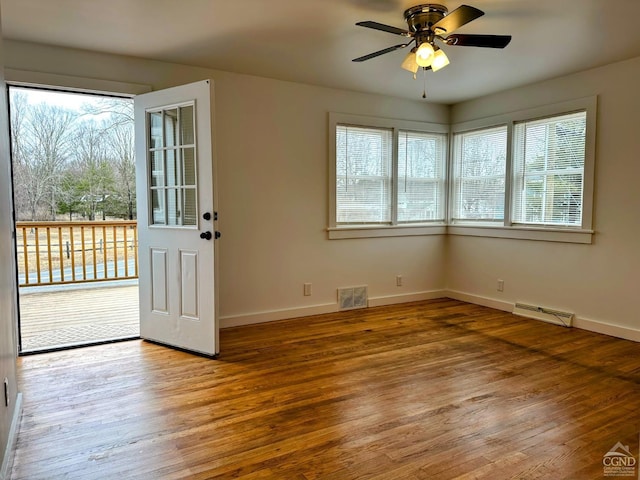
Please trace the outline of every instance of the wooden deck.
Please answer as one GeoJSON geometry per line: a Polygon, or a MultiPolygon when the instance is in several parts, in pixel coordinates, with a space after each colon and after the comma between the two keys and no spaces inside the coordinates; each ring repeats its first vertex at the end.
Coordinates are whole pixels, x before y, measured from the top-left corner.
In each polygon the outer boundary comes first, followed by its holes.
{"type": "Polygon", "coordinates": [[[137,283],[129,281],[127,285],[109,284],[100,287],[79,284],[63,288],[50,287],[22,288],[20,292],[20,299],[22,352],[30,352],[139,336],[138,289],[137,283]]]}
{"type": "MultiPolygon", "coordinates": [[[[216,361],[138,340],[24,357],[17,360],[24,401],[12,480],[188,479],[305,480],[531,479],[568,480],[607,478],[603,455],[622,444],[637,460],[640,419],[640,344],[530,320],[480,306],[445,299],[434,301],[367,309],[221,330],[221,354],[216,361]]],[[[638,467],[634,465],[628,478],[637,478],[638,467]]]]}

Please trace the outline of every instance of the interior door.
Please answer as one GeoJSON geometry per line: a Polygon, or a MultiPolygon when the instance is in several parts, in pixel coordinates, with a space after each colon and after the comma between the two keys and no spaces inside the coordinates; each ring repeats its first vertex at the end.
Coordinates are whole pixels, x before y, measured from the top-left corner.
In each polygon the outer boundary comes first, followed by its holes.
{"type": "Polygon", "coordinates": [[[211,356],[218,354],[219,346],[215,293],[215,229],[212,130],[212,82],[207,80],[195,83],[136,96],[134,101],[139,245],[140,333],[144,339],[211,356]]]}

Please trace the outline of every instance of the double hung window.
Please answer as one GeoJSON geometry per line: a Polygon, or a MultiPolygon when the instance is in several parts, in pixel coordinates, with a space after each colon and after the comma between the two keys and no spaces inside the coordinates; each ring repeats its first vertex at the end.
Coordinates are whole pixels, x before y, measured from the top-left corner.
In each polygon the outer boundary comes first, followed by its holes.
{"type": "Polygon", "coordinates": [[[397,206],[397,223],[444,221],[445,216],[445,191],[446,135],[422,132],[415,132],[400,130],[398,137],[398,165],[396,178],[397,206]]]}
{"type": "Polygon", "coordinates": [[[513,224],[552,225],[572,227],[580,227],[582,222],[583,191],[585,158],[586,111],[530,121],[520,122],[514,125],[513,172],[513,209],[512,214],[513,224]]]}
{"type": "Polygon", "coordinates": [[[341,224],[370,224],[389,223],[391,219],[392,170],[392,153],[393,131],[389,129],[378,129],[346,125],[338,125],[336,129],[336,223],[341,224]]]}
{"type": "Polygon", "coordinates": [[[507,147],[507,130],[506,126],[462,133],[454,136],[454,162],[453,185],[455,203],[453,212],[452,220],[478,221],[493,222],[498,221],[502,222],[504,218],[505,194],[505,182],[507,147]]]}

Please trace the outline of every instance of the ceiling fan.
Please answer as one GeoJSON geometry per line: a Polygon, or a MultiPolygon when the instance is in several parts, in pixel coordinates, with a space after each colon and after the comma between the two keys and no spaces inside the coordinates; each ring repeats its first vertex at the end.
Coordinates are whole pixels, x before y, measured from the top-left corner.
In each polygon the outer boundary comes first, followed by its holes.
{"type": "Polygon", "coordinates": [[[409,39],[406,43],[396,45],[353,59],[353,62],[362,62],[408,46],[415,44],[402,63],[401,67],[415,74],[420,69],[437,71],[449,64],[449,60],[443,50],[436,44],[436,40],[446,45],[453,46],[463,46],[493,48],[505,48],[513,37],[506,35],[453,34],[451,33],[466,24],[484,15],[483,11],[471,6],[463,5],[450,12],[447,7],[439,4],[421,4],[407,9],[404,13],[404,18],[408,26],[407,30],[371,21],[359,22],[355,25],[399,35],[409,39]]]}

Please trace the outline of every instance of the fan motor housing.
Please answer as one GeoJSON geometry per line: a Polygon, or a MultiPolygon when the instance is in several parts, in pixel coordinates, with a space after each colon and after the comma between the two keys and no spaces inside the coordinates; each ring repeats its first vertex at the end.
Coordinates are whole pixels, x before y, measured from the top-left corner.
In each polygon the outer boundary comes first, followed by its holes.
{"type": "Polygon", "coordinates": [[[430,31],[432,26],[442,19],[449,12],[446,6],[438,4],[421,4],[407,9],[404,13],[404,17],[408,25],[410,31],[414,33],[426,32],[430,31]]]}

